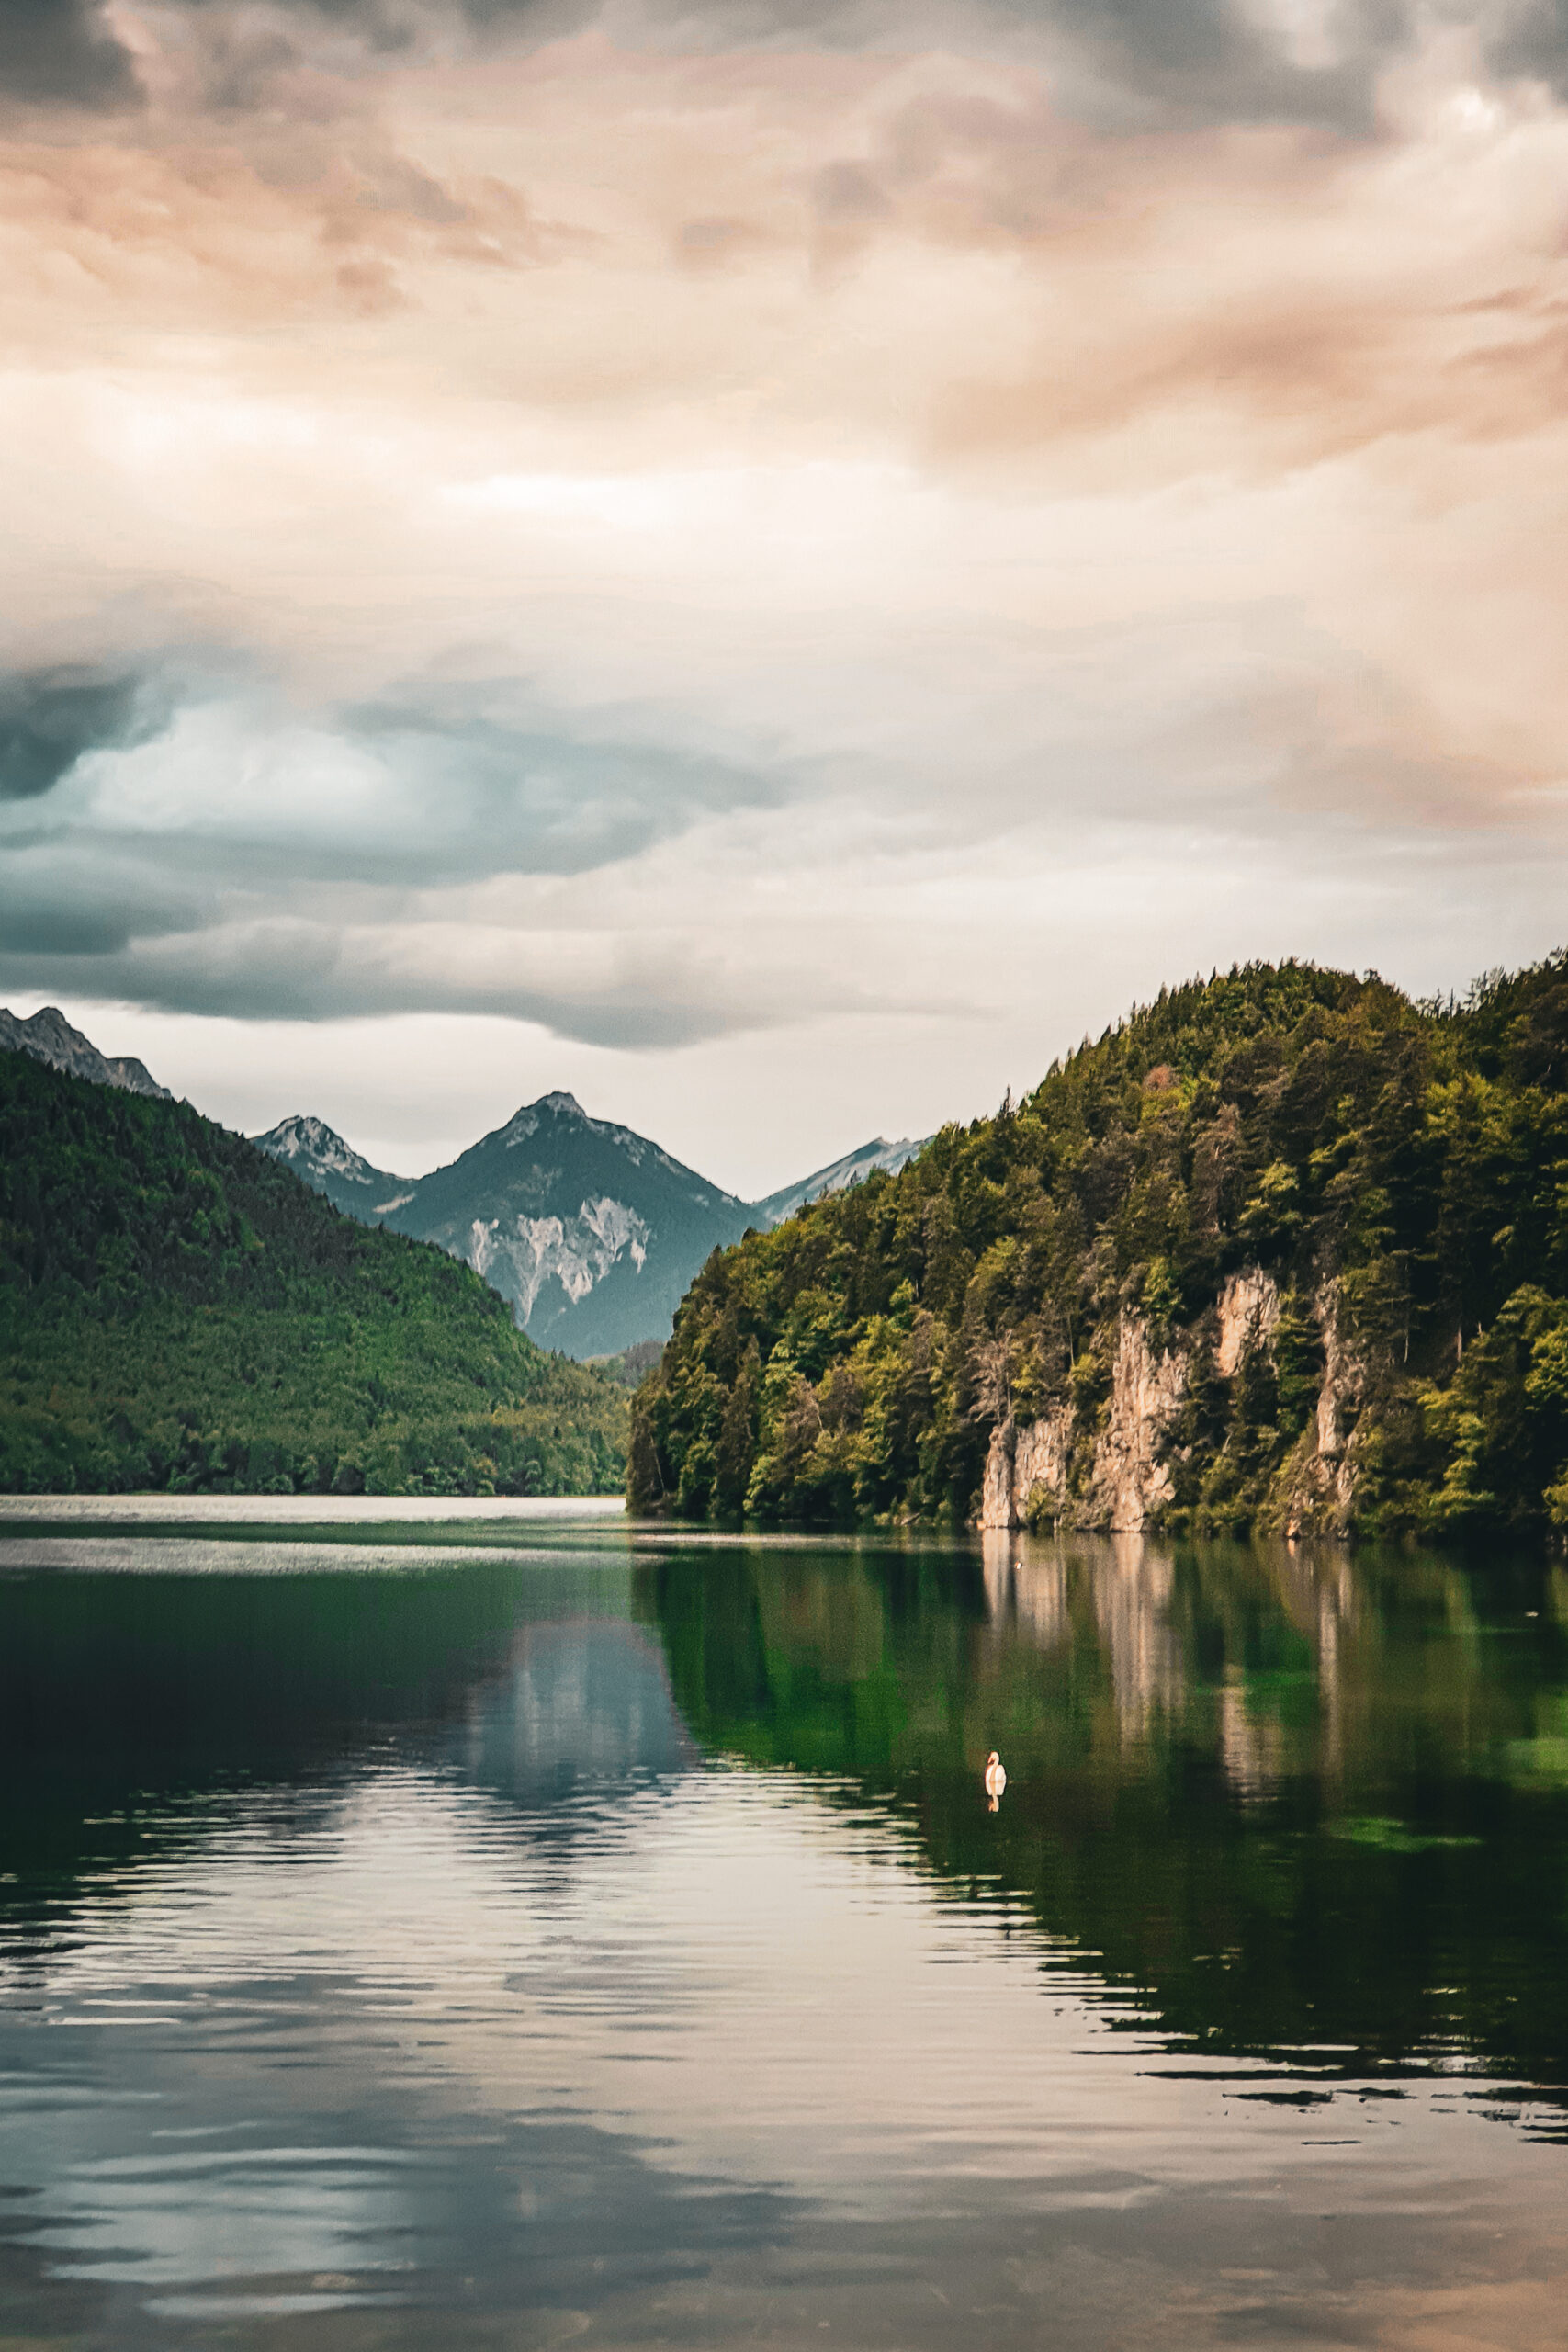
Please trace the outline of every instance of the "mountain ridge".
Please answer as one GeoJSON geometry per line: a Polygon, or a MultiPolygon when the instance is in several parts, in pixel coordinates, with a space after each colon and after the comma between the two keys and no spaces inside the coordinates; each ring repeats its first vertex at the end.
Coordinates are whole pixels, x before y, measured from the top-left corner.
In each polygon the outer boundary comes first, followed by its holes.
{"type": "Polygon", "coordinates": [[[768,1227],[777,1226],[799,1208],[862,1180],[877,1170],[894,1175],[931,1141],[930,1136],[918,1139],[903,1138],[894,1143],[879,1136],[795,1183],[783,1188],[750,1204],[753,1210],[768,1227]]]}
{"type": "Polygon", "coordinates": [[[19,1052],[85,1080],[161,1100],[174,1101],[172,1093],[154,1080],[142,1063],[134,1057],[107,1057],[85,1035],[74,1028],[57,1007],[47,1006],[26,1019],[0,1007],[0,1048],[19,1052]]]}
{"type": "MultiPolygon", "coordinates": [[[[615,1356],[668,1337],[681,1296],[713,1250],[736,1242],[750,1226],[773,1227],[812,1200],[906,1164],[924,1143],[880,1136],[755,1203],[729,1193],[633,1128],[589,1114],[571,1092],[557,1089],[538,1097],[445,1165],[417,1178],[377,1167],[317,1114],[292,1114],[247,1139],[355,1220],[430,1240],[469,1264],[510,1301],[517,1325],[541,1344],[582,1359],[615,1356]]],[[[139,1060],[107,1058],[53,1007],[26,1021],[0,1012],[0,1043],[91,1082],[172,1101],[139,1060]]]]}

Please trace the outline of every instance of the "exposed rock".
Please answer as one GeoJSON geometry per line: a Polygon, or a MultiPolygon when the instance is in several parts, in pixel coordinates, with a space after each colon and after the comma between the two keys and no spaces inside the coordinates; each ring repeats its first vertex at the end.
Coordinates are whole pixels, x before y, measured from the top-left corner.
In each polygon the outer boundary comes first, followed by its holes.
{"type": "Polygon", "coordinates": [[[134,1057],[107,1057],[85,1035],[74,1028],[56,1007],[46,1007],[26,1019],[0,1008],[0,1046],[27,1054],[78,1079],[158,1099],[174,1100],[170,1091],[154,1081],[143,1064],[134,1057]]]}
{"type": "Polygon", "coordinates": [[[1325,1351],[1325,1372],[1314,1421],[1284,1467],[1279,1487],[1278,1522],[1290,1539],[1310,1532],[1343,1535],[1350,1531],[1355,1497],[1357,1430],[1366,1385],[1366,1367],[1354,1351],[1344,1329],[1337,1282],[1329,1282],[1319,1290],[1314,1304],[1325,1351]]]}
{"type": "Polygon", "coordinates": [[[1216,1346],[1216,1368],[1224,1378],[1233,1377],[1246,1355],[1258,1347],[1270,1345],[1279,1320],[1280,1302],[1278,1286],[1273,1278],[1256,1267],[1229,1277],[1218,1301],[1218,1335],[1216,1346]]]}
{"type": "Polygon", "coordinates": [[[1065,1401],[1034,1421],[1020,1425],[1010,1421],[994,1430],[983,1476],[980,1527],[988,1530],[1016,1529],[1025,1523],[1037,1491],[1062,1505],[1066,1501],[1073,1426],[1073,1408],[1065,1401]]]}
{"type": "Polygon", "coordinates": [[[525,1328],[541,1292],[552,1279],[573,1305],[580,1304],[625,1253],[639,1273],[647,1258],[649,1227],[629,1205],[608,1197],[582,1200],[575,1217],[556,1216],[474,1219],[464,1254],[479,1273],[513,1304],[518,1322],[525,1328]]]}
{"type": "Polygon", "coordinates": [[[1108,1424],[1097,1445],[1085,1523],[1119,1532],[1139,1532],[1171,1499],[1174,1489],[1170,1471],[1163,1457],[1167,1438],[1179,1410],[1187,1386],[1188,1360],[1184,1351],[1163,1351],[1156,1363],[1149,1345],[1147,1323],[1142,1318],[1124,1312],[1121,1319],[1108,1424]]]}
{"type": "Polygon", "coordinates": [[[1016,1426],[1010,1419],[993,1430],[983,1474],[979,1526],[984,1531],[1007,1531],[1021,1524],[1013,1496],[1013,1474],[1017,1431],[1016,1426]]]}
{"type": "Polygon", "coordinates": [[[1013,1490],[1019,1523],[1025,1521],[1037,1492],[1059,1504],[1066,1500],[1074,1419],[1072,1404],[1066,1401],[1019,1430],[1014,1454],[1013,1490]]]}
{"type": "Polygon", "coordinates": [[[333,1201],[333,1204],[365,1222],[386,1216],[413,1197],[413,1187],[401,1178],[373,1166],[320,1117],[295,1114],[252,1138],[262,1150],[289,1166],[303,1181],[333,1201]]]}
{"type": "Polygon", "coordinates": [[[1164,1451],[1186,1392],[1188,1361],[1184,1351],[1163,1351],[1156,1361],[1149,1345],[1147,1324],[1143,1318],[1125,1313],[1121,1321],[1107,1425],[1096,1442],[1088,1495],[1081,1501],[1071,1497],[1069,1481],[1074,1439],[1073,1406],[1066,1401],[1029,1424],[1004,1423],[993,1434],[983,1476],[980,1522],[982,1529],[1003,1530],[1021,1526],[1043,1498],[1076,1526],[1134,1532],[1143,1530],[1171,1499],[1174,1488],[1164,1451]]]}

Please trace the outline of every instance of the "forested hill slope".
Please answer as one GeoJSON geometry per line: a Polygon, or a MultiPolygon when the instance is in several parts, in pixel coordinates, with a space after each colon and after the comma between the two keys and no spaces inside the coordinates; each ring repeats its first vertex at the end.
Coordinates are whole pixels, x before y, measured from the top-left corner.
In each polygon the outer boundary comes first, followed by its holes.
{"type": "Polygon", "coordinates": [[[182,1105],[86,1083],[19,1053],[0,1052],[0,1491],[94,1490],[570,1492],[614,1489],[624,1476],[627,1405],[624,1390],[592,1370],[547,1355],[514,1329],[507,1305],[468,1269],[432,1246],[352,1223],[265,1153],[182,1105]]]}
{"type": "Polygon", "coordinates": [[[1260,1525],[1292,1532],[1568,1525],[1568,955],[1478,985],[1463,1006],[1417,1006],[1383,982],[1293,964],[1249,967],[1175,990],[1058,1066],[1015,1110],[940,1136],[900,1174],[868,1181],[709,1261],[683,1303],[661,1365],[635,1401],[630,1493],[637,1508],[828,1520],[882,1513],[1108,1527],[1260,1525]]]}

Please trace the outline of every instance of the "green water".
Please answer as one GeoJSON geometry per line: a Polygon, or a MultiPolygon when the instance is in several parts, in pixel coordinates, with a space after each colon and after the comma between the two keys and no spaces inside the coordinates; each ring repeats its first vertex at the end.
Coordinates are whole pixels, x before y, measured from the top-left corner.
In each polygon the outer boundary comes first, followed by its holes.
{"type": "Polygon", "coordinates": [[[989,1539],[982,1545],[696,1540],[664,1531],[0,1532],[0,2346],[876,2344],[1551,2346],[1568,2337],[1568,1577],[1552,1563],[989,1539]],[[980,1776],[994,1747],[1010,1781],[992,1812],[980,1776]]]}

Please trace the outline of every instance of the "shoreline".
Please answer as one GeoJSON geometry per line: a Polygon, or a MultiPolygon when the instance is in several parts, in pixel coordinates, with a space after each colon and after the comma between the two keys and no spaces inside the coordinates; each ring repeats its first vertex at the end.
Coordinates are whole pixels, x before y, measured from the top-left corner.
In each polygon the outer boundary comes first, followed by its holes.
{"type": "Polygon", "coordinates": [[[558,1523],[577,1520],[597,1522],[626,1515],[624,1495],[508,1498],[209,1494],[130,1493],[0,1496],[0,1525],[83,1524],[163,1525],[355,1525],[393,1523],[510,1522],[558,1523]]]}

